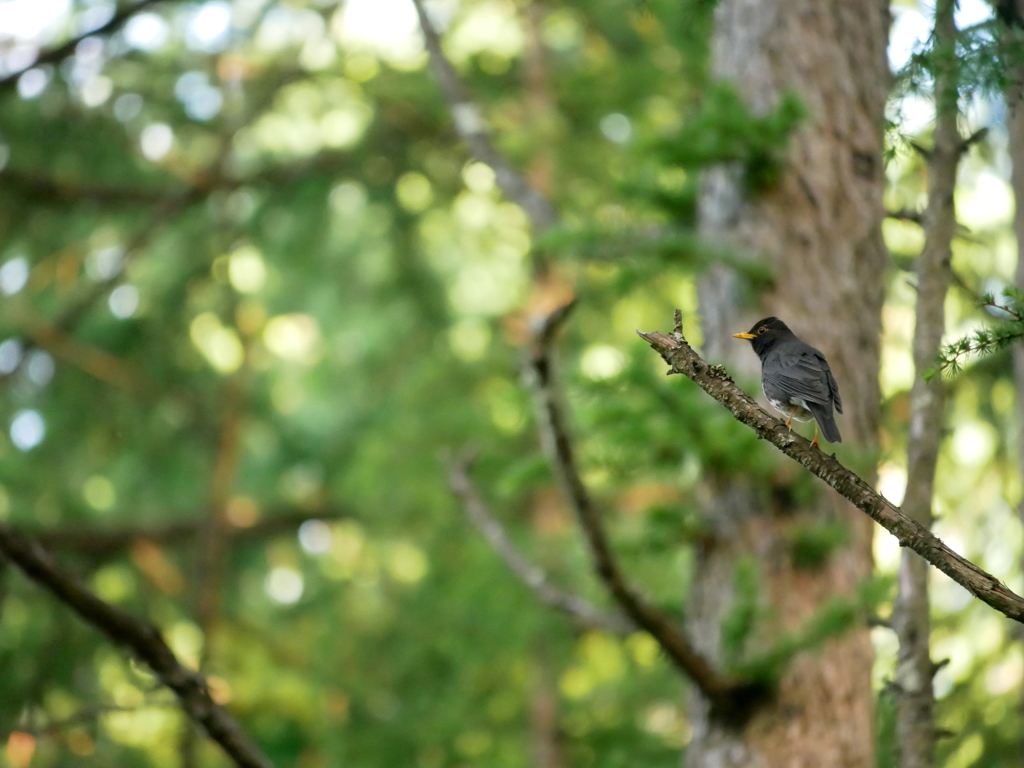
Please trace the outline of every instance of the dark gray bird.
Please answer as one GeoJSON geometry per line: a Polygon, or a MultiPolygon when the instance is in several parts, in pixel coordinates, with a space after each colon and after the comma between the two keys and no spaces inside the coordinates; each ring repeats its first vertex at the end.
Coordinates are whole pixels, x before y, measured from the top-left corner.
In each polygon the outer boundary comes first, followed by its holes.
{"type": "Polygon", "coordinates": [[[772,406],[787,416],[786,426],[791,428],[792,419],[803,421],[813,418],[815,422],[815,435],[812,445],[818,446],[818,427],[829,443],[840,443],[842,439],[833,415],[833,405],[838,413],[842,414],[842,402],[836,381],[824,356],[819,350],[803,342],[777,317],[769,317],[757,322],[749,332],[733,334],[735,338],[749,340],[762,365],[762,390],[772,406]]]}

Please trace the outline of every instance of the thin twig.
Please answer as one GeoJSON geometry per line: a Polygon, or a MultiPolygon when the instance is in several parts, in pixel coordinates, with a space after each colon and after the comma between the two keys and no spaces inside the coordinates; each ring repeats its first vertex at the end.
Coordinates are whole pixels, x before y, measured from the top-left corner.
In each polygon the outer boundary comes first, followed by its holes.
{"type": "Polygon", "coordinates": [[[168,646],[155,626],[97,597],[78,578],[63,570],[42,546],[6,524],[0,523],[0,548],[27,576],[49,592],[117,644],[124,646],[151,668],[161,681],[177,695],[182,709],[190,718],[203,727],[211,738],[218,742],[234,763],[242,768],[272,768],[272,763],[260,751],[230,714],[211,698],[206,680],[182,664],[168,646]]]}
{"type": "Polygon", "coordinates": [[[443,53],[439,36],[432,24],[424,6],[424,0],[413,0],[416,9],[433,70],[449,107],[456,130],[473,154],[495,172],[496,183],[508,199],[521,207],[527,213],[535,232],[545,231],[558,220],[557,213],[547,200],[532,187],[523,176],[494,146],[486,130],[482,113],[479,107],[468,95],[454,68],[443,53]]]}
{"type": "Polygon", "coordinates": [[[540,568],[529,561],[516,546],[499,521],[493,516],[479,492],[470,479],[468,473],[468,459],[462,458],[453,462],[449,468],[449,484],[452,490],[461,500],[467,518],[488,542],[517,578],[534,591],[543,603],[565,613],[583,627],[603,630],[619,635],[626,635],[636,630],[636,625],[622,614],[606,614],[583,598],[560,589],[552,584],[547,574],[540,568]]]}
{"type": "Polygon", "coordinates": [[[641,596],[627,580],[614,557],[600,515],[580,475],[574,449],[554,378],[552,344],[556,332],[573,307],[571,302],[543,318],[535,325],[532,343],[525,365],[526,376],[534,395],[541,439],[563,491],[583,530],[595,571],[624,612],[653,637],[675,665],[690,678],[718,712],[742,719],[741,708],[756,705],[757,697],[752,689],[743,687],[713,669],[671,618],[641,596]]]}
{"type": "Polygon", "coordinates": [[[969,136],[961,141],[960,146],[960,152],[965,153],[974,145],[984,140],[987,136],[989,132],[988,126],[978,129],[969,136]]]}
{"type": "Polygon", "coordinates": [[[890,210],[886,211],[886,218],[907,221],[918,224],[922,224],[924,215],[920,212],[906,208],[902,208],[897,210],[890,210]]]}
{"type": "Polygon", "coordinates": [[[758,435],[820,478],[897,538],[902,546],[909,547],[976,597],[1013,620],[1024,623],[1024,599],[1009,589],[996,578],[956,553],[925,528],[906,517],[901,510],[881,496],[866,482],[831,456],[811,446],[808,441],[786,428],[784,422],[771,416],[733,382],[723,367],[710,365],[696,353],[681,334],[668,335],[658,332],[636,332],[651,345],[671,367],[668,374],[682,373],[728,409],[736,419],[755,430],[758,435]]]}

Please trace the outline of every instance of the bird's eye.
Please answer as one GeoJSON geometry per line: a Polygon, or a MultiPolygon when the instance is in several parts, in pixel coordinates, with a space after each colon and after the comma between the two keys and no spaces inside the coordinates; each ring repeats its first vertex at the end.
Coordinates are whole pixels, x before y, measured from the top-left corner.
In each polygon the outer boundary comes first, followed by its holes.
{"type": "Polygon", "coordinates": [[[766,332],[768,330],[767,329],[764,325],[757,330],[757,334],[760,335],[766,332]]]}

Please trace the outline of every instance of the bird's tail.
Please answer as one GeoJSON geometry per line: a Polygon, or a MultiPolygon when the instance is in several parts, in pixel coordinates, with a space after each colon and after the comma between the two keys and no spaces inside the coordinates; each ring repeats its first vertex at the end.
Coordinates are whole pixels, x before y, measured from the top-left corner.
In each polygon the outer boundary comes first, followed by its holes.
{"type": "Polygon", "coordinates": [[[830,443],[841,443],[842,439],[834,418],[831,405],[827,406],[814,403],[807,403],[808,407],[826,440],[830,443]]]}

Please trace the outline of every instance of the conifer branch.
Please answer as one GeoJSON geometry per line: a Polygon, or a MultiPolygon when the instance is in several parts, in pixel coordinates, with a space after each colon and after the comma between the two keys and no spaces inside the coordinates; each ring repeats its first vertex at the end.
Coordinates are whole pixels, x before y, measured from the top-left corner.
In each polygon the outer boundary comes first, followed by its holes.
{"type": "Polygon", "coordinates": [[[272,763],[255,745],[230,714],[212,699],[205,678],[182,664],[168,646],[155,626],[97,597],[76,577],[64,570],[41,545],[7,525],[0,523],[0,552],[21,569],[25,575],[52,594],[83,619],[94,626],[114,642],[127,648],[140,660],[149,666],[161,681],[177,695],[182,711],[218,743],[233,762],[241,768],[272,768],[272,763]]]}
{"type": "Polygon", "coordinates": [[[994,314],[1002,316],[994,326],[977,330],[973,334],[961,338],[942,347],[936,360],[936,366],[925,373],[926,379],[945,372],[957,376],[962,370],[963,363],[968,357],[993,354],[1024,338],[1024,292],[1014,288],[1006,288],[1003,292],[1003,302],[997,302],[993,295],[985,294],[980,298],[979,306],[994,314]]]}
{"type": "Polygon", "coordinates": [[[739,421],[754,429],[758,435],[821,479],[897,538],[901,545],[910,548],[977,598],[1014,621],[1024,623],[1024,600],[996,578],[952,550],[925,528],[911,520],[897,507],[884,498],[865,481],[834,458],[815,448],[805,439],[787,429],[783,421],[775,418],[762,409],[757,402],[736,385],[722,366],[708,364],[691,347],[681,333],[670,334],[637,331],[638,335],[650,344],[670,366],[669,374],[683,374],[725,407],[739,421]]]}

